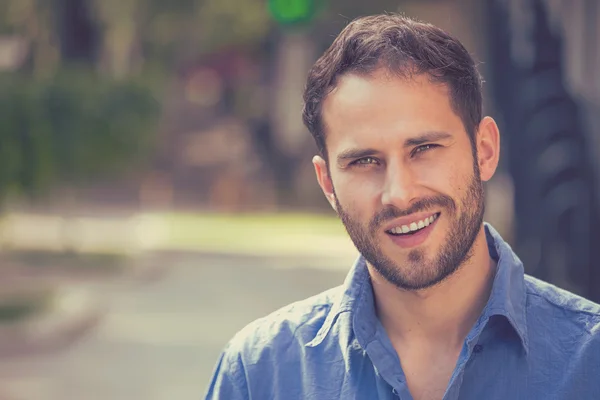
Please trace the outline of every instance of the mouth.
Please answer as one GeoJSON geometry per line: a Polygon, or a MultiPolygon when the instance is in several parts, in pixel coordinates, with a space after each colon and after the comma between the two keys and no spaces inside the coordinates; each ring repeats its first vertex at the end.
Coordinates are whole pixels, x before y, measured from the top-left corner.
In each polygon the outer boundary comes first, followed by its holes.
{"type": "Polygon", "coordinates": [[[424,242],[431,232],[436,224],[442,212],[438,212],[430,215],[422,219],[394,227],[385,231],[389,236],[393,242],[401,247],[412,247],[417,246],[424,242]]]}
{"type": "Polygon", "coordinates": [[[386,231],[386,233],[396,236],[408,236],[413,235],[425,229],[434,223],[440,215],[441,213],[438,212],[427,217],[421,220],[415,221],[405,225],[398,226],[386,231]]]}

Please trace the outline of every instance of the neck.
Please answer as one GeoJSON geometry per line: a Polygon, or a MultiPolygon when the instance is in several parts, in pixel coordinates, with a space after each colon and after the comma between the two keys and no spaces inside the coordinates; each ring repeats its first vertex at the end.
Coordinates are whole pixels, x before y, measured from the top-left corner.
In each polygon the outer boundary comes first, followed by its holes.
{"type": "Polygon", "coordinates": [[[468,333],[480,315],[489,297],[495,272],[495,262],[489,255],[483,225],[473,245],[471,257],[452,275],[436,286],[418,291],[401,290],[376,273],[372,267],[368,266],[372,280],[377,312],[379,318],[393,343],[404,343],[425,342],[446,347],[461,347],[468,333]]]}

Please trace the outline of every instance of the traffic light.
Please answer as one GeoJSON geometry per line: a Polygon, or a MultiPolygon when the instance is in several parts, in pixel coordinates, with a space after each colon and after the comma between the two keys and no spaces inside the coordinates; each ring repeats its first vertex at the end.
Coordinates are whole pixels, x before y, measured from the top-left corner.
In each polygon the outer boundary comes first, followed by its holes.
{"type": "Polygon", "coordinates": [[[326,0],[268,0],[268,7],[271,15],[280,25],[304,25],[310,23],[321,8],[326,0]]]}

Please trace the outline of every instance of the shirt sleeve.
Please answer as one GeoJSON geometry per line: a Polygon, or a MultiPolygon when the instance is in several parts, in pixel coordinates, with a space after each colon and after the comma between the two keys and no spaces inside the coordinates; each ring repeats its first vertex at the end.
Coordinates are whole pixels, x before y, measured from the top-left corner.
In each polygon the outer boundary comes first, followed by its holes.
{"type": "Polygon", "coordinates": [[[242,363],[238,355],[232,354],[226,348],[221,354],[214,370],[212,378],[204,400],[248,400],[249,397],[246,380],[242,363]]]}

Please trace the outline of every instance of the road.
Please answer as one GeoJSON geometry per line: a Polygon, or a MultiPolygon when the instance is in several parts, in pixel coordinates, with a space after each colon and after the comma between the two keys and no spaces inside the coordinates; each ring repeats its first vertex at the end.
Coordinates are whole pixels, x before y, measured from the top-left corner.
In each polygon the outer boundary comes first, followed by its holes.
{"type": "Polygon", "coordinates": [[[204,393],[215,362],[222,347],[233,334],[247,323],[293,301],[302,299],[342,283],[349,265],[345,261],[348,257],[328,261],[294,258],[273,258],[183,254],[170,257],[163,276],[154,281],[145,283],[125,281],[102,283],[92,286],[107,306],[107,313],[95,329],[66,349],[51,354],[12,359],[0,360],[0,386],[10,400],[131,400],[200,399],[204,393]]]}

